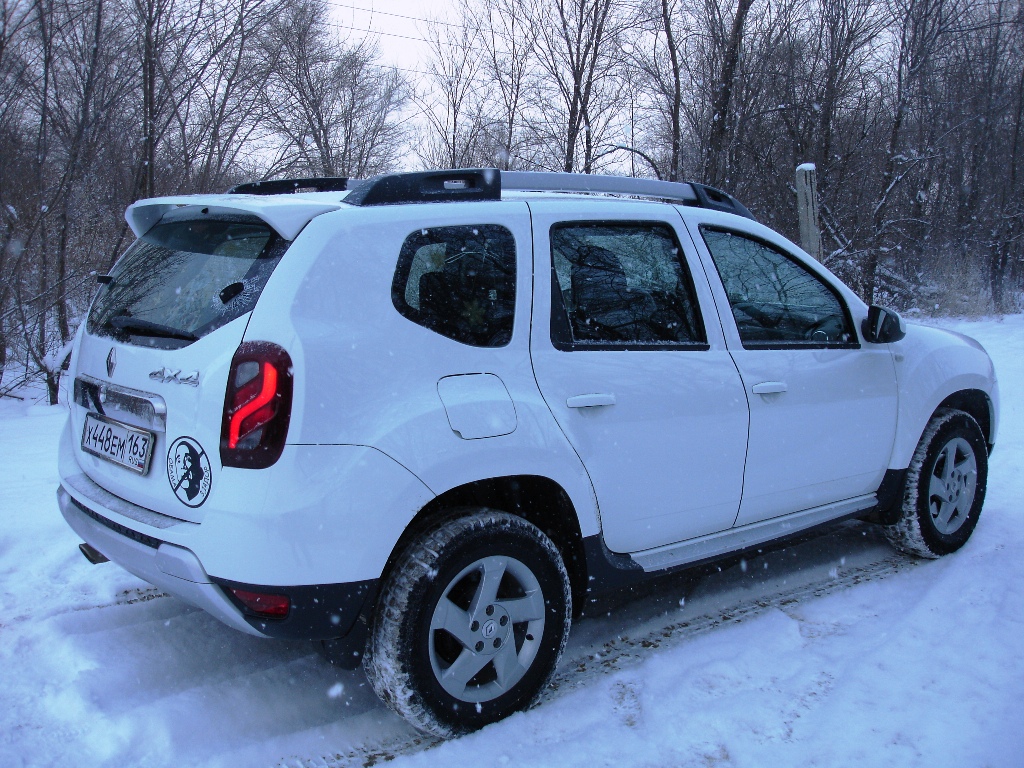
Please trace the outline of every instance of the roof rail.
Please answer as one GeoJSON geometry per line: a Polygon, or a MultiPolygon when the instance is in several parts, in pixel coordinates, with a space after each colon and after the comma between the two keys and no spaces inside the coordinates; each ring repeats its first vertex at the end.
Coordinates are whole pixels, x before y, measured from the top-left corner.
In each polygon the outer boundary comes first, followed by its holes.
{"type": "Polygon", "coordinates": [[[653,198],[678,202],[685,205],[728,212],[754,219],[751,212],[730,194],[710,186],[688,182],[671,182],[659,180],[590,174],[502,171],[490,168],[382,174],[364,181],[339,177],[275,180],[237,185],[228,191],[235,194],[277,195],[304,191],[351,191],[343,202],[359,206],[370,206],[407,203],[500,200],[502,190],[603,194],[653,198]]]}
{"type": "Polygon", "coordinates": [[[359,183],[359,180],[346,177],[322,177],[318,178],[307,178],[268,180],[241,184],[234,186],[227,190],[227,194],[273,195],[314,191],[319,192],[344,191],[359,183]]]}
{"type": "Polygon", "coordinates": [[[690,184],[649,179],[601,175],[546,172],[507,172],[502,172],[502,187],[507,190],[613,194],[654,197],[694,204],[698,199],[690,184]]]}
{"type": "Polygon", "coordinates": [[[500,200],[503,174],[495,168],[485,169],[458,169],[438,171],[386,174],[369,179],[360,185],[345,198],[345,202],[352,205],[366,206],[424,202],[446,202],[480,200],[500,200]]]}
{"type": "Polygon", "coordinates": [[[628,177],[546,172],[512,172],[506,171],[501,173],[501,186],[506,190],[612,194],[655,198],[680,202],[685,205],[723,211],[754,219],[750,211],[731,195],[714,187],[688,182],[676,182],[628,177]]]}

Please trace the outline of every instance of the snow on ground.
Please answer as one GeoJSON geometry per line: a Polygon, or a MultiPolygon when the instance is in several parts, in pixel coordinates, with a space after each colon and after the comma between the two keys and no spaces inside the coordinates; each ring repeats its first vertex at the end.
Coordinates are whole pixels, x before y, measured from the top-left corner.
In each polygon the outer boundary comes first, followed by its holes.
{"type": "Polygon", "coordinates": [[[367,766],[393,757],[396,768],[457,765],[628,766],[935,766],[990,768],[1024,767],[1024,510],[1024,315],[998,320],[942,323],[981,340],[995,360],[1001,386],[1002,415],[985,510],[973,538],[960,553],[931,563],[894,555],[871,525],[848,522],[806,541],[694,578],[664,579],[638,598],[610,597],[577,624],[555,683],[540,705],[472,735],[443,744],[421,739],[374,699],[361,672],[334,670],[305,643],[280,643],[243,636],[110,565],[89,566],[57,510],[55,445],[64,409],[0,399],[0,726],[0,766],[367,766]]]}

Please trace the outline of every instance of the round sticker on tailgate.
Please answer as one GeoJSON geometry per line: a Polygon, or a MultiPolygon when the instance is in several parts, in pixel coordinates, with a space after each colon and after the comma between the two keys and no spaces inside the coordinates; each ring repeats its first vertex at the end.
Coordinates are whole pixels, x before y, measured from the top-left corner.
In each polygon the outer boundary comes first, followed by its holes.
{"type": "Polygon", "coordinates": [[[172,490],[180,501],[187,506],[195,508],[200,506],[205,502],[211,487],[211,470],[209,460],[205,451],[197,441],[189,437],[181,437],[174,441],[169,448],[167,458],[167,474],[172,490]]]}

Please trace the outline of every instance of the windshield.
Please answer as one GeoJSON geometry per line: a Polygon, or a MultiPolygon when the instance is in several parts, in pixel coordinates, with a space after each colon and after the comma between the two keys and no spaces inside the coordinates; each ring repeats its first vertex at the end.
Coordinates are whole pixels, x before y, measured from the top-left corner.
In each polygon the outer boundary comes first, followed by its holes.
{"type": "Polygon", "coordinates": [[[279,238],[268,225],[255,217],[242,215],[175,219],[172,214],[165,217],[135,242],[118,262],[111,274],[111,282],[101,287],[89,315],[87,329],[90,334],[110,336],[134,344],[172,348],[184,346],[252,310],[265,284],[289,243],[279,238]]]}

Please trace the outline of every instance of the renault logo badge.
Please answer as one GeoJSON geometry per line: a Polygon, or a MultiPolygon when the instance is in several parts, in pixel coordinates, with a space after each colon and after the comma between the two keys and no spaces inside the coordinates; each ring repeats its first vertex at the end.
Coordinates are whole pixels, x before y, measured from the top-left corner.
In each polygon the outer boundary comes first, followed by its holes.
{"type": "Polygon", "coordinates": [[[112,347],[106,359],[106,370],[109,378],[113,376],[117,363],[115,349],[112,347]]]}

